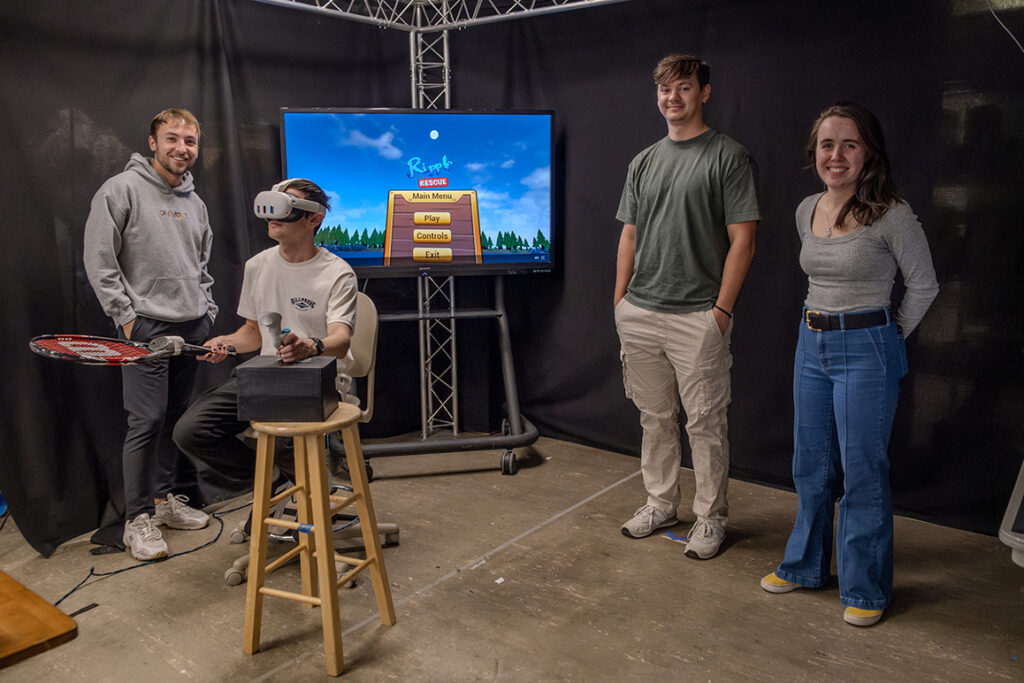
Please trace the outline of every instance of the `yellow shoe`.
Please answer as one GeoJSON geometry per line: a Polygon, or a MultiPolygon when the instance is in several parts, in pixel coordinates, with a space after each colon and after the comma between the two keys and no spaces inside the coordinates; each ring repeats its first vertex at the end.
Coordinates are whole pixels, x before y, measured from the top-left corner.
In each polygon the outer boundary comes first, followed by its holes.
{"type": "Polygon", "coordinates": [[[779,578],[774,572],[761,579],[760,584],[765,591],[772,593],[786,593],[804,587],[799,584],[786,581],[779,578]]]}
{"type": "Polygon", "coordinates": [[[863,627],[874,625],[881,619],[884,610],[871,610],[852,607],[846,607],[844,613],[844,621],[853,625],[863,627]]]}

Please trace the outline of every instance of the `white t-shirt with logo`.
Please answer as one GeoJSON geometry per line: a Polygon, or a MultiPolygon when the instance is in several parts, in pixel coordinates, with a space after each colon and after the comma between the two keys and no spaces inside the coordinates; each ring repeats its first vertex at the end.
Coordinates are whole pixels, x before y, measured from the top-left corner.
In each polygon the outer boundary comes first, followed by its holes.
{"type": "MultiPolygon", "coordinates": [[[[289,263],[281,257],[278,246],[273,246],[249,259],[245,265],[241,294],[237,311],[240,316],[248,320],[258,321],[261,315],[268,312],[279,312],[282,317],[281,328],[290,330],[301,338],[322,338],[326,336],[328,323],[343,323],[355,330],[357,283],[355,273],[345,261],[323,248],[318,248],[316,257],[301,263],[289,263]]],[[[347,371],[353,361],[350,353],[338,360],[339,390],[345,391],[349,383],[347,371]]],[[[268,335],[264,334],[260,355],[276,355],[276,350],[268,335]]]]}

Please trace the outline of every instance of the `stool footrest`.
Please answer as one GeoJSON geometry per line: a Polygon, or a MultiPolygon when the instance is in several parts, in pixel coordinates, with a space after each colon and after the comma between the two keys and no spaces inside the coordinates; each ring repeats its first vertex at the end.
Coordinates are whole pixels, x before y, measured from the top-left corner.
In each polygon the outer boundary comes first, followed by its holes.
{"type": "Polygon", "coordinates": [[[316,606],[321,606],[322,602],[320,597],[305,595],[305,594],[265,587],[259,587],[259,593],[266,595],[283,598],[305,603],[316,606]]]}
{"type": "Polygon", "coordinates": [[[334,552],[334,558],[335,562],[341,562],[352,566],[367,565],[371,564],[373,562],[373,558],[360,558],[339,554],[341,553],[334,552]]]}
{"type": "Polygon", "coordinates": [[[268,502],[268,507],[272,507],[283,500],[292,496],[304,490],[303,486],[297,484],[271,497],[268,502]]]}
{"type": "Polygon", "coordinates": [[[300,530],[304,525],[298,522],[279,518],[268,517],[263,520],[263,524],[268,527],[278,527],[296,530],[300,530]]]}
{"type": "Polygon", "coordinates": [[[267,574],[271,573],[287,563],[299,554],[304,549],[299,545],[292,548],[266,565],[265,571],[267,574]]]}
{"type": "Polygon", "coordinates": [[[352,493],[351,495],[344,497],[332,495],[329,498],[332,505],[331,509],[332,515],[338,511],[355,505],[363,496],[358,493],[352,493]]]}
{"type": "Polygon", "coordinates": [[[346,563],[354,567],[339,578],[339,587],[345,585],[373,563],[373,559],[359,560],[354,558],[350,558],[336,554],[335,559],[346,563]]]}

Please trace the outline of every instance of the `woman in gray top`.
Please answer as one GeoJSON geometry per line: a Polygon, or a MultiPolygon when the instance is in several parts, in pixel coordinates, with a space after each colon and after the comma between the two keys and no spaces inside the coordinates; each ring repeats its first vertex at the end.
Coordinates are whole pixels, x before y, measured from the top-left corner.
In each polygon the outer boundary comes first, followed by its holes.
{"type": "Polygon", "coordinates": [[[794,481],[799,497],[797,517],[781,565],[760,582],[765,591],[783,593],[803,587],[820,588],[830,579],[833,519],[836,499],[840,500],[836,536],[838,575],[845,622],[865,627],[876,623],[891,600],[893,568],[893,521],[887,450],[901,379],[908,372],[904,337],[914,330],[937,295],[938,287],[925,235],[913,211],[896,193],[879,121],[861,105],[845,101],[823,110],[812,128],[806,151],[826,189],[805,199],[796,210],[797,231],[802,243],[799,263],[809,279],[794,368],[794,481]],[[896,270],[901,271],[907,290],[894,314],[889,307],[896,270]]]}

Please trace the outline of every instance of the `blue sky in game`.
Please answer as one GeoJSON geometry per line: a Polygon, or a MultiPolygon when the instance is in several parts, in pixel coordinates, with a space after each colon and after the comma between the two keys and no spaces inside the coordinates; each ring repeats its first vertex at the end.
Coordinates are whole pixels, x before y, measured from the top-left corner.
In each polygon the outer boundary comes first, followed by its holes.
{"type": "Polygon", "coordinates": [[[498,231],[513,231],[530,242],[539,230],[550,240],[551,200],[551,123],[549,114],[499,114],[442,112],[418,113],[373,112],[284,111],[287,176],[309,178],[325,189],[331,198],[332,209],[323,224],[351,230],[385,231],[388,190],[457,189],[477,189],[481,230],[495,241],[498,231]],[[419,185],[420,178],[447,177],[447,187],[424,188],[419,185]]]}

